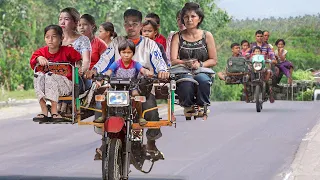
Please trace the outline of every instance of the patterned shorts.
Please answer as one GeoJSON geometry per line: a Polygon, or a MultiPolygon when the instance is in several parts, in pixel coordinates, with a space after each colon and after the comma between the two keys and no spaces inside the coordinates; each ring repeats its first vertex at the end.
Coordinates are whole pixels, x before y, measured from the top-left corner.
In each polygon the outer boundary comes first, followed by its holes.
{"type": "Polygon", "coordinates": [[[71,94],[73,86],[72,83],[67,77],[55,74],[49,73],[45,74],[41,72],[37,72],[36,74],[35,72],[34,82],[34,86],[37,97],[39,101],[43,98],[53,101],[58,102],[59,95],[60,96],[66,96],[71,94]]]}

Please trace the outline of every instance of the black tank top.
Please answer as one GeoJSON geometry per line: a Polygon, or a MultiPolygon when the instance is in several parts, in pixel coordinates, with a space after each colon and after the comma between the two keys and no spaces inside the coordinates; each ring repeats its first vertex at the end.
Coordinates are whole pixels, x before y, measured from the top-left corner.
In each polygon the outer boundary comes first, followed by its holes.
{"type": "Polygon", "coordinates": [[[206,43],[206,31],[203,31],[203,34],[202,39],[199,40],[194,42],[189,42],[184,40],[180,32],[179,33],[179,59],[182,60],[197,59],[202,62],[203,62],[209,59],[206,43]]]}

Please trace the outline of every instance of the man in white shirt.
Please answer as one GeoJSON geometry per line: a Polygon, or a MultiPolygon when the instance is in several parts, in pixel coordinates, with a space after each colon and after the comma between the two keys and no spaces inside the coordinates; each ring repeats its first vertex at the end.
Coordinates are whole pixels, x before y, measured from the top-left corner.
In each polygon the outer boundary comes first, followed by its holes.
{"type": "MultiPolygon", "coordinates": [[[[165,79],[169,78],[169,72],[167,72],[167,65],[165,61],[162,56],[161,52],[156,43],[151,39],[140,36],[140,34],[142,27],[142,14],[140,11],[133,9],[127,9],[124,14],[124,26],[127,36],[125,37],[116,37],[111,43],[108,47],[106,51],[102,54],[99,60],[91,71],[86,72],[86,77],[92,77],[93,74],[103,73],[106,72],[112,63],[120,59],[120,55],[118,51],[118,46],[121,41],[126,38],[132,40],[136,46],[135,53],[132,59],[140,63],[144,67],[149,69],[153,69],[155,74],[157,74],[159,79],[165,79]]],[[[148,141],[147,142],[147,150],[151,152],[152,151],[157,153],[155,154],[162,154],[157,148],[154,141],[162,136],[160,129],[149,129],[146,133],[148,141]]],[[[147,100],[142,106],[143,110],[151,108],[157,106],[155,96],[149,92],[152,90],[145,85],[144,87],[139,87],[141,95],[146,96],[147,100]]],[[[159,121],[159,114],[157,110],[153,110],[145,114],[145,119],[149,121],[159,121]]]]}

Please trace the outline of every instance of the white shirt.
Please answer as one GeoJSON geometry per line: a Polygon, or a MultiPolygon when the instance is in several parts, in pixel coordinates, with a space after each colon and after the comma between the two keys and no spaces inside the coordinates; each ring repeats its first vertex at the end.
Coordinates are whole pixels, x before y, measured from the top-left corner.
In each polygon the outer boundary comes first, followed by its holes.
{"type": "MultiPolygon", "coordinates": [[[[167,66],[162,56],[162,54],[156,42],[148,38],[141,36],[140,37],[140,42],[136,45],[135,52],[135,53],[132,59],[135,61],[139,62],[143,66],[149,69],[153,69],[154,73],[158,73],[160,71],[167,71],[167,66]]],[[[103,73],[107,71],[109,67],[113,62],[118,60],[121,58],[118,49],[119,43],[124,40],[125,40],[125,37],[116,37],[110,44],[104,53],[101,55],[99,60],[94,67],[95,68],[96,68],[98,73],[103,73]]]]}

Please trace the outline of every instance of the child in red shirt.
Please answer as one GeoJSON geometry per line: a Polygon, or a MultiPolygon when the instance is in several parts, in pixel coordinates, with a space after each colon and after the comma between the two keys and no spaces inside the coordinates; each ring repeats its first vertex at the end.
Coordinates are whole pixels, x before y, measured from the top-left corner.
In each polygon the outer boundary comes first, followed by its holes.
{"type": "MultiPolygon", "coordinates": [[[[36,93],[38,99],[41,107],[42,113],[37,115],[33,120],[37,122],[50,120],[48,117],[48,110],[46,106],[46,100],[51,101],[51,113],[52,120],[58,121],[64,119],[57,113],[57,105],[59,96],[63,96],[71,94],[73,88],[72,79],[72,73],[71,68],[72,67],[68,66],[67,73],[63,75],[56,74],[51,72],[45,72],[39,71],[35,73],[34,78],[34,86],[36,93]]],[[[45,66],[49,65],[49,62],[68,62],[74,64],[81,60],[81,56],[73,47],[61,46],[63,38],[63,32],[61,27],[56,25],[50,25],[45,28],[44,33],[44,38],[47,46],[42,47],[34,52],[30,60],[30,64],[32,69],[34,69],[38,63],[39,65],[37,69],[41,69],[41,66],[45,66]]]]}
{"type": "MultiPolygon", "coordinates": [[[[158,32],[160,31],[157,31],[157,33],[155,37],[155,39],[153,39],[154,41],[162,45],[165,51],[166,51],[166,39],[163,35],[158,32]]],[[[153,13],[149,13],[146,17],[145,19],[146,21],[149,20],[153,21],[157,23],[158,29],[160,29],[160,18],[157,14],[153,13]]]]}
{"type": "Polygon", "coordinates": [[[167,58],[165,50],[162,44],[159,43],[155,40],[158,33],[158,28],[156,22],[150,20],[146,20],[143,24],[143,27],[141,31],[142,36],[147,37],[155,41],[157,44],[162,54],[162,56],[166,63],[168,64],[168,58],[167,58]]]}

